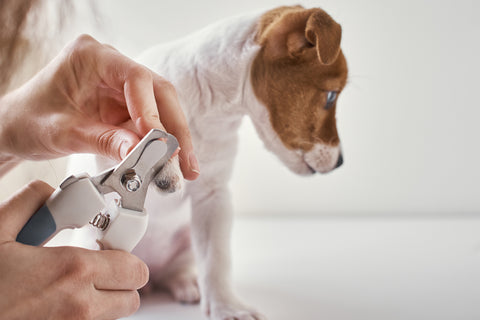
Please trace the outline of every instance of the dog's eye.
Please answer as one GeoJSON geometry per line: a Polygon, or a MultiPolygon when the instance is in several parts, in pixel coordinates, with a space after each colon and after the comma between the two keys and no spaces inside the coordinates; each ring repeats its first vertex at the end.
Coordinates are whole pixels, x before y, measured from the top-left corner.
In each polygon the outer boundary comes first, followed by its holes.
{"type": "Polygon", "coordinates": [[[337,92],[335,91],[328,91],[327,93],[327,97],[326,104],[324,108],[326,110],[330,109],[334,104],[337,97],[337,92]]]}

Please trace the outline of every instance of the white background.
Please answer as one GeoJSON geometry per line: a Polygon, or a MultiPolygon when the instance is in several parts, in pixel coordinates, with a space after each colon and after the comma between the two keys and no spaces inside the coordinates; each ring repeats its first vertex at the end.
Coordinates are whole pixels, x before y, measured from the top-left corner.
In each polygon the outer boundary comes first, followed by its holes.
{"type": "MultiPolygon", "coordinates": [[[[480,201],[478,184],[480,156],[477,139],[480,135],[478,93],[480,20],[476,19],[480,4],[474,1],[382,1],[324,0],[326,1],[300,1],[306,7],[320,6],[332,15],[343,27],[342,47],[350,67],[349,85],[339,99],[338,114],[338,125],[343,147],[345,162],[341,168],[328,175],[305,178],[297,176],[285,169],[275,157],[264,150],[249,122],[245,121],[241,131],[241,145],[232,184],[236,213],[275,214],[368,213],[469,213],[478,212],[480,201]]],[[[264,0],[222,1],[215,0],[199,1],[127,1],[110,0],[101,2],[108,16],[104,22],[109,40],[127,55],[134,56],[154,44],[178,38],[219,19],[243,12],[299,2],[264,0]]]]}
{"type": "MultiPolygon", "coordinates": [[[[480,4],[474,1],[382,1],[327,0],[323,1],[299,1],[306,7],[321,6],[343,26],[342,46],[350,68],[349,82],[338,103],[338,127],[343,146],[345,162],[341,168],[328,175],[305,178],[290,173],[273,155],[264,150],[249,121],[245,121],[241,129],[240,148],[232,183],[236,214],[256,214],[279,215],[292,213],[297,215],[340,214],[414,214],[477,213],[480,203],[478,184],[480,156],[477,140],[480,130],[477,124],[480,114],[477,90],[480,69],[478,37],[480,33],[480,21],[476,18],[480,4]]],[[[115,46],[124,53],[133,57],[152,45],[176,39],[220,19],[240,13],[287,4],[297,4],[297,1],[249,0],[236,1],[202,0],[151,1],[106,0],[96,3],[101,16],[100,25],[104,32],[93,32],[96,37],[115,46]]],[[[29,171],[27,178],[43,178],[57,185],[64,176],[63,167],[57,163],[52,163],[33,173],[29,171]]],[[[92,32],[91,12],[79,12],[84,15],[78,32],[92,32]]],[[[13,190],[24,183],[6,178],[2,180],[1,191],[13,190]]]]}
{"type": "MultiPolygon", "coordinates": [[[[241,128],[241,143],[232,185],[236,215],[303,216],[299,219],[242,218],[234,224],[233,241],[234,284],[241,296],[272,319],[339,320],[463,320],[480,319],[478,308],[480,258],[478,181],[480,177],[478,144],[480,111],[477,91],[479,68],[480,1],[432,1],[326,0],[321,2],[301,1],[306,7],[321,6],[343,25],[343,49],[350,67],[349,84],[339,100],[338,124],[346,163],[330,175],[301,178],[289,172],[264,149],[248,121],[241,128]],[[453,214],[444,220],[435,217],[453,214]]],[[[222,1],[218,0],[186,1],[103,0],[97,4],[105,16],[103,34],[95,33],[98,38],[113,45],[132,57],[154,44],[175,39],[217,20],[241,12],[297,3],[265,0],[222,1]]],[[[198,306],[181,306],[170,301],[160,302],[154,297],[151,301],[143,300],[141,311],[131,319],[203,319],[198,306]]],[[[23,178],[38,178],[42,174],[53,176],[51,183],[58,184],[64,176],[62,165],[53,161],[43,172],[36,171],[23,178]]],[[[19,182],[2,180],[0,192],[19,182]]],[[[83,32],[90,31],[91,17],[81,23],[83,32]]]]}

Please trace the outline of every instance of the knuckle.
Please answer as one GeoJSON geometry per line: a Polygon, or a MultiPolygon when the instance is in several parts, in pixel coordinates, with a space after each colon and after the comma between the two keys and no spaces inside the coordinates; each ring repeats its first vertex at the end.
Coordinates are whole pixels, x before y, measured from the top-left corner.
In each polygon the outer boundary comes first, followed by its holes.
{"type": "Polygon", "coordinates": [[[68,247],[58,247],[52,248],[56,257],[58,257],[57,269],[56,271],[58,276],[57,281],[53,284],[58,298],[58,306],[54,312],[59,314],[59,319],[93,319],[95,315],[96,311],[91,294],[92,275],[92,270],[89,266],[88,259],[83,253],[83,249],[68,247]]]}
{"type": "Polygon", "coordinates": [[[160,87],[162,91],[163,91],[167,94],[175,95],[176,97],[176,89],[174,85],[170,82],[162,78],[161,79],[159,82],[160,87]]]}
{"type": "Polygon", "coordinates": [[[91,265],[86,259],[85,255],[80,252],[80,251],[70,247],[64,250],[70,249],[74,250],[70,250],[62,256],[65,257],[64,266],[64,274],[68,277],[74,280],[79,281],[83,281],[90,278],[93,274],[91,265]]]}
{"type": "Polygon", "coordinates": [[[160,121],[160,117],[159,114],[154,113],[150,113],[141,117],[142,118],[143,118],[148,121],[151,121],[156,122],[160,121]]]}
{"type": "Polygon", "coordinates": [[[94,38],[89,35],[85,34],[78,36],[70,45],[69,47],[70,57],[72,61],[78,64],[78,60],[85,54],[91,52],[93,48],[94,47],[99,44],[94,38]]]}
{"type": "Polygon", "coordinates": [[[79,35],[73,42],[73,47],[78,49],[82,49],[89,46],[94,45],[98,43],[93,37],[87,34],[81,34],[83,35],[79,35]]]}
{"type": "Polygon", "coordinates": [[[93,309],[88,299],[86,299],[84,295],[78,294],[78,292],[71,292],[67,293],[63,293],[63,310],[62,314],[67,318],[72,319],[84,320],[85,319],[92,319],[93,315],[93,309]]]}
{"type": "Polygon", "coordinates": [[[78,37],[71,43],[65,49],[64,63],[60,69],[59,67],[59,74],[64,80],[63,86],[66,93],[72,100],[77,102],[85,99],[81,94],[81,90],[78,90],[84,85],[82,79],[86,74],[90,74],[91,67],[96,65],[97,61],[95,57],[98,53],[98,48],[100,45],[95,39],[88,35],[85,34],[78,37]]]}
{"type": "Polygon", "coordinates": [[[156,127],[160,125],[160,128],[163,128],[159,114],[149,110],[147,111],[144,110],[145,113],[141,115],[137,118],[135,123],[140,129],[140,131],[145,131],[145,132],[151,129],[150,126],[153,126],[152,125],[156,127]]]}
{"type": "Polygon", "coordinates": [[[71,309],[73,315],[74,314],[75,314],[77,319],[82,320],[92,319],[92,309],[88,303],[82,301],[78,301],[77,303],[73,305],[71,309]]]}
{"type": "Polygon", "coordinates": [[[96,42],[96,40],[91,36],[87,34],[80,34],[76,39],[77,42],[83,43],[87,43],[96,42]]]}
{"type": "Polygon", "coordinates": [[[153,82],[153,77],[151,71],[144,66],[141,65],[133,62],[128,71],[128,77],[130,78],[139,79],[146,82],[153,82]]]}

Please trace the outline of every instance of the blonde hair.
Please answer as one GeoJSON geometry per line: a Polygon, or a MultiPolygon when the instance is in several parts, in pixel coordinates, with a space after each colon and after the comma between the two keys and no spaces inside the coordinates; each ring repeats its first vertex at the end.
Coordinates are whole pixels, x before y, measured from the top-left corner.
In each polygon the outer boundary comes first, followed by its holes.
{"type": "Polygon", "coordinates": [[[56,29],[58,36],[58,31],[63,29],[66,18],[73,10],[73,6],[70,0],[51,1],[39,0],[0,0],[0,95],[4,94],[23,83],[45,65],[57,48],[53,43],[54,33],[50,30],[56,29]]]}

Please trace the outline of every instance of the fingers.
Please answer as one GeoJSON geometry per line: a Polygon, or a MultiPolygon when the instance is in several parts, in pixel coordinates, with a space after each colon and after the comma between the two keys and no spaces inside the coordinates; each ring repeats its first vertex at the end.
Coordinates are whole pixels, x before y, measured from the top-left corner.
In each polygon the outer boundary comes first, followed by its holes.
{"type": "Polygon", "coordinates": [[[131,291],[97,291],[96,298],[96,305],[89,307],[94,310],[90,313],[92,319],[117,319],[128,316],[137,311],[140,305],[140,298],[137,290],[131,291]]]}
{"type": "MultiPolygon", "coordinates": [[[[35,285],[44,280],[46,288],[51,288],[51,290],[37,290],[44,293],[42,297],[44,302],[59,307],[58,312],[64,316],[52,316],[52,318],[64,319],[73,316],[88,319],[116,319],[130,315],[138,309],[140,303],[137,290],[145,285],[148,280],[148,268],[140,259],[129,253],[117,250],[93,251],[85,249],[72,247],[57,247],[39,248],[35,247],[36,252],[40,254],[36,261],[41,263],[41,268],[45,268],[45,265],[50,264],[47,271],[39,272],[35,269],[31,270],[27,269],[29,273],[35,273],[41,275],[40,280],[36,280],[35,285]],[[45,292],[50,293],[50,298],[45,292]]],[[[35,257],[30,257],[29,261],[35,261],[35,257]]]]}
{"type": "Polygon", "coordinates": [[[127,154],[140,140],[138,136],[133,131],[100,122],[91,122],[73,127],[75,131],[74,135],[76,138],[71,141],[72,152],[93,153],[100,154],[116,160],[122,160],[127,154]],[[86,130],[86,126],[88,123],[88,130],[86,130]]]}
{"type": "Polygon", "coordinates": [[[151,72],[147,69],[139,66],[137,67],[130,67],[125,79],[124,90],[128,111],[136,127],[142,136],[146,134],[153,128],[157,128],[165,131],[165,129],[161,122],[155,99],[152,83],[152,77],[151,72]]]}
{"type": "Polygon", "coordinates": [[[51,186],[41,181],[33,181],[18,191],[9,199],[0,204],[0,242],[7,241],[13,241],[16,239],[17,235],[28,220],[45,202],[54,190],[51,186]]]}
{"type": "Polygon", "coordinates": [[[140,135],[144,135],[153,128],[157,128],[167,131],[175,136],[179,141],[181,149],[180,154],[180,162],[182,171],[186,179],[193,180],[197,178],[199,174],[198,162],[195,156],[188,126],[173,85],[145,67],[138,64],[105,45],[100,54],[99,73],[103,80],[114,89],[124,91],[128,111],[140,135]]]}
{"type": "Polygon", "coordinates": [[[116,250],[104,250],[106,251],[92,252],[94,254],[92,263],[97,267],[97,271],[94,276],[93,283],[97,290],[136,290],[141,288],[148,282],[149,274],[148,267],[137,257],[127,252],[116,250]]]}
{"type": "Polygon", "coordinates": [[[162,122],[164,123],[168,132],[174,135],[179,142],[181,149],[179,153],[180,164],[182,172],[185,178],[189,180],[195,180],[200,174],[198,162],[194,152],[190,133],[187,122],[179,103],[176,92],[172,84],[155,74],[153,74],[153,85],[156,102],[162,122]]]}
{"type": "Polygon", "coordinates": [[[165,129],[161,123],[152,86],[152,74],[150,70],[143,66],[124,56],[109,46],[103,45],[94,47],[95,52],[93,53],[98,59],[98,73],[101,79],[111,88],[124,93],[128,111],[137,129],[142,136],[154,128],[165,129]]]}
{"type": "MultiPolygon", "coordinates": [[[[167,131],[176,136],[180,144],[180,163],[183,174],[186,179],[193,180],[199,176],[199,165],[194,153],[190,134],[186,120],[178,100],[174,87],[170,83],[143,66],[124,56],[109,46],[100,44],[91,37],[80,37],[79,41],[88,44],[79,47],[87,48],[89,53],[95,57],[97,72],[104,84],[117,91],[124,93],[127,108],[130,116],[139,134],[143,136],[153,128],[157,128],[167,131]]],[[[103,154],[111,157],[113,151],[98,149],[103,154]]],[[[114,135],[110,133],[105,135],[108,139],[114,135]]],[[[113,149],[118,149],[118,145],[114,145],[113,149]]],[[[119,158],[117,154],[113,158],[119,158]]]]}

